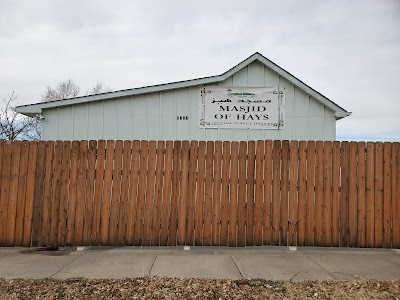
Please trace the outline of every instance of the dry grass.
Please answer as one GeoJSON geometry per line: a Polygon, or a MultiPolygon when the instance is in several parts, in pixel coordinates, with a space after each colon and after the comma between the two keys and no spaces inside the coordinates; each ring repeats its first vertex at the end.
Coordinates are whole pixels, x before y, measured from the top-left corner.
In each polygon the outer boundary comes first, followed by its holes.
{"type": "Polygon", "coordinates": [[[300,282],[272,281],[258,279],[246,280],[196,279],[180,279],[149,276],[141,278],[114,280],[94,279],[84,279],[80,278],[61,281],[50,279],[36,280],[14,279],[0,279],[0,299],[396,299],[400,300],[400,280],[382,281],[363,279],[348,281],[304,281],[300,282]]]}

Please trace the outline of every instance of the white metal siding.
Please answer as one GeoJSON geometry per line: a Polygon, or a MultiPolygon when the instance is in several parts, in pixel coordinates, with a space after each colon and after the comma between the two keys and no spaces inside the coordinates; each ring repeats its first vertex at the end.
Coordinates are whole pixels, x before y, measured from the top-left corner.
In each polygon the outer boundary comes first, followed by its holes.
{"type": "Polygon", "coordinates": [[[45,109],[43,113],[45,119],[43,123],[43,139],[48,140],[111,139],[186,140],[252,140],[265,139],[310,140],[336,140],[336,121],[334,112],[268,68],[258,62],[253,62],[217,85],[223,86],[264,87],[280,86],[285,88],[286,112],[285,128],[281,130],[217,129],[202,129],[197,126],[198,100],[199,90],[197,86],[141,95],[104,100],[76,105],[45,109]],[[188,116],[188,120],[177,120],[177,116],[188,116]]]}

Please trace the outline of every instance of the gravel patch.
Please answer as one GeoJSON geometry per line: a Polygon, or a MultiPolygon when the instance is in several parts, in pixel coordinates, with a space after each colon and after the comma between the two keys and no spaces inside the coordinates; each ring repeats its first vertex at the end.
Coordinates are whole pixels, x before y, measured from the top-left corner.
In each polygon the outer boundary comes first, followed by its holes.
{"type": "Polygon", "coordinates": [[[128,299],[241,299],[387,299],[400,300],[400,280],[382,281],[363,279],[348,281],[303,281],[299,282],[281,281],[274,281],[258,279],[229,280],[215,279],[183,279],[149,276],[140,278],[112,280],[98,279],[86,279],[80,278],[64,280],[45,279],[39,280],[13,279],[0,279],[0,299],[128,299]]]}

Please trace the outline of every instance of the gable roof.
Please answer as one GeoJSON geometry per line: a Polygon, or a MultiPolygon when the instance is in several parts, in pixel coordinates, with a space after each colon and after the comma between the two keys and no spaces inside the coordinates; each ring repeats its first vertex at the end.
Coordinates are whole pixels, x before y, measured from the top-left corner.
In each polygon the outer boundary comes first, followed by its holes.
{"type": "Polygon", "coordinates": [[[255,61],[257,61],[266,66],[288,81],[298,87],[335,112],[336,119],[340,119],[350,115],[352,113],[347,111],[297,78],[262,55],[257,52],[252,55],[227,71],[220,75],[206,77],[195,79],[155,85],[136,88],[122,90],[87,96],[82,96],[78,97],[47,102],[43,102],[15,107],[17,112],[30,116],[34,116],[41,113],[43,109],[76,104],[109,99],[163,91],[200,85],[205,85],[224,81],[238,71],[255,61]]]}

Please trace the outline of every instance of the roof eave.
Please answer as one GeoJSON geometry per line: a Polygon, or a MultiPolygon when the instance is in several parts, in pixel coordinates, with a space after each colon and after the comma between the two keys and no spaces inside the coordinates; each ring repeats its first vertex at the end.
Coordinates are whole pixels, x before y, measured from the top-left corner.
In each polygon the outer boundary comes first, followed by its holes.
{"type": "Polygon", "coordinates": [[[110,99],[136,95],[141,94],[164,91],[169,90],[188,87],[195,85],[202,85],[219,82],[224,80],[222,75],[215,76],[191,80],[165,84],[151,86],[132,89],[112,92],[102,94],[87,96],[78,97],[69,99],[63,99],[54,101],[20,106],[16,107],[16,111],[23,114],[34,113],[41,113],[42,109],[64,106],[83,103],[110,99]]]}
{"type": "Polygon", "coordinates": [[[42,112],[41,106],[40,108],[39,105],[31,105],[29,106],[19,106],[15,107],[15,111],[18,113],[20,113],[26,115],[30,117],[34,117],[38,114],[41,114],[42,112]]]}
{"type": "Polygon", "coordinates": [[[345,114],[340,114],[336,113],[336,120],[339,120],[349,116],[352,115],[352,112],[347,112],[347,110],[345,114]]]}

